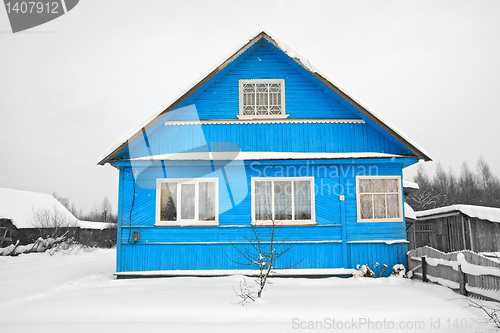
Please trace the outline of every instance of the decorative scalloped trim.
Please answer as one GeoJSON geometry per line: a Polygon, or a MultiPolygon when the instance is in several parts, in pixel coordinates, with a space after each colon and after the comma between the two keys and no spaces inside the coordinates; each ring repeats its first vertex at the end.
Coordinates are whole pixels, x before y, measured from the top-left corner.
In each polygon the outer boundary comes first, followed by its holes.
{"type": "Polygon", "coordinates": [[[366,123],[361,119],[266,119],[244,120],[220,119],[222,120],[204,120],[182,121],[168,121],[163,124],[167,126],[176,125],[203,125],[226,124],[237,124],[241,125],[248,124],[255,124],[278,123],[342,123],[366,123]]]}

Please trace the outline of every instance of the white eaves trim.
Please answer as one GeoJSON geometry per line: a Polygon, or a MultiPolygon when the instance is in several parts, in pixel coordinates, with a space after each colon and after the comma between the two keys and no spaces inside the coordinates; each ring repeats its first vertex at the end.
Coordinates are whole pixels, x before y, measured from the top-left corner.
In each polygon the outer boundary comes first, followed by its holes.
{"type": "Polygon", "coordinates": [[[281,123],[285,124],[292,123],[360,123],[362,124],[366,122],[361,119],[277,119],[276,117],[272,119],[246,119],[240,118],[241,120],[226,119],[210,120],[202,120],[180,121],[168,121],[164,123],[165,126],[178,125],[203,125],[226,124],[256,124],[277,123],[281,123]]]}
{"type": "Polygon", "coordinates": [[[405,239],[397,239],[393,240],[371,240],[355,241],[351,241],[345,242],[349,244],[358,243],[384,243],[388,245],[404,243],[408,243],[410,242],[405,239]]]}
{"type": "Polygon", "coordinates": [[[130,159],[129,161],[162,161],[166,160],[171,161],[222,161],[233,160],[237,161],[252,160],[298,160],[321,159],[348,159],[353,158],[357,159],[366,158],[399,158],[405,156],[392,154],[367,152],[343,153],[315,153],[293,152],[195,152],[191,153],[185,153],[165,154],[142,157],[130,159]]]}

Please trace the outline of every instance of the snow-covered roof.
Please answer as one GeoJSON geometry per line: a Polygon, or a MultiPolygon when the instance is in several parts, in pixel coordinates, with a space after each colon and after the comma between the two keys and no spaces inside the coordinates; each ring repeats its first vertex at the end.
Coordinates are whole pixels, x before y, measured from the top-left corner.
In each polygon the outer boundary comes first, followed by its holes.
{"type": "Polygon", "coordinates": [[[0,188],[0,218],[6,218],[11,219],[13,224],[19,229],[26,228],[34,228],[33,219],[33,215],[34,211],[42,210],[56,211],[71,224],[77,223],[78,221],[59,201],[49,194],[32,192],[5,188],[0,188]]]}
{"type": "Polygon", "coordinates": [[[105,222],[87,221],[81,221],[80,219],[79,224],[80,228],[83,229],[92,229],[101,230],[113,227],[113,224],[105,222]]]}
{"type": "Polygon", "coordinates": [[[267,160],[314,159],[335,159],[358,158],[394,158],[403,157],[405,156],[383,153],[374,153],[370,152],[360,153],[314,153],[280,152],[195,152],[193,153],[187,153],[165,154],[149,156],[131,159],[131,161],[159,161],[163,160],[178,161],[193,161],[197,160],[204,161],[208,160],[215,161],[221,161],[234,160],[238,161],[247,160],[267,160]]]}
{"type": "Polygon", "coordinates": [[[403,187],[404,189],[408,189],[419,190],[420,188],[418,184],[407,180],[403,180],[403,187]]]}
{"type": "Polygon", "coordinates": [[[405,201],[404,206],[405,218],[407,218],[415,220],[417,219],[416,214],[412,207],[408,204],[405,201]]]}
{"type": "Polygon", "coordinates": [[[110,226],[107,223],[80,221],[55,198],[49,194],[20,190],[5,188],[0,188],[0,218],[10,219],[15,226],[19,229],[35,228],[34,217],[34,212],[45,210],[51,214],[57,211],[58,216],[65,220],[69,226],[78,226],[84,229],[104,229],[110,226]]]}
{"type": "Polygon", "coordinates": [[[418,218],[425,218],[438,215],[455,213],[456,212],[460,212],[470,217],[472,217],[490,221],[500,223],[500,208],[487,207],[470,205],[452,205],[450,206],[437,208],[423,211],[419,211],[415,213],[418,218]]]}
{"type": "Polygon", "coordinates": [[[190,89],[190,90],[180,97],[174,102],[163,107],[155,111],[148,117],[137,127],[128,133],[110,148],[97,164],[104,165],[110,162],[119,152],[127,147],[129,141],[133,141],[165,116],[169,112],[177,108],[189,96],[192,91],[196,91],[241,55],[253,45],[259,41],[264,39],[282,51],[297,62],[301,66],[309,72],[325,85],[334,91],[352,105],[369,119],[393,136],[404,145],[414,152],[416,156],[427,161],[432,160],[429,156],[423,149],[419,147],[400,131],[391,126],[379,116],[370,111],[344,92],[323,74],[313,67],[309,61],[294,51],[284,43],[262,31],[254,37],[246,44],[220,65],[214,66],[214,70],[190,89]]]}

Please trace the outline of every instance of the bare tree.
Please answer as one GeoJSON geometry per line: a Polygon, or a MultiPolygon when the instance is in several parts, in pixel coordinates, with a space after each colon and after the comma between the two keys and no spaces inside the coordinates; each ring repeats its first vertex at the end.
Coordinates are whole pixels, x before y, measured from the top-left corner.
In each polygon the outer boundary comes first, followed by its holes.
{"type": "Polygon", "coordinates": [[[491,322],[495,325],[497,329],[500,329],[500,307],[489,306],[478,300],[469,297],[468,300],[470,306],[481,310],[486,314],[491,322]]]}
{"type": "Polygon", "coordinates": [[[62,212],[54,206],[52,209],[44,208],[33,208],[32,223],[33,226],[38,229],[39,236],[44,238],[51,237],[55,237],[60,234],[63,230],[65,228],[77,227],[78,226],[76,218],[72,219],[66,214],[62,212]]]}
{"type": "Polygon", "coordinates": [[[438,163],[435,175],[431,180],[420,166],[418,170],[414,181],[420,185],[420,190],[413,193],[408,196],[407,201],[416,211],[456,204],[462,204],[477,205],[495,207],[500,207],[500,182],[499,177],[495,176],[483,158],[479,158],[476,170],[470,169],[466,163],[462,164],[460,175],[456,177],[451,169],[446,173],[438,163]]]}
{"type": "MultiPolygon", "coordinates": [[[[270,225],[260,225],[262,226],[251,225],[251,237],[243,236],[248,246],[238,246],[237,244],[231,243],[241,257],[238,259],[229,258],[236,263],[245,266],[249,266],[257,270],[257,277],[256,281],[258,286],[257,291],[257,297],[260,298],[265,287],[270,274],[272,273],[275,267],[276,261],[289,252],[293,248],[293,243],[287,242],[291,235],[284,237],[280,237],[280,226],[273,219],[270,225]]],[[[287,269],[292,268],[298,265],[301,261],[295,262],[290,261],[284,268],[287,269]]]]}
{"type": "Polygon", "coordinates": [[[100,213],[102,220],[102,222],[109,222],[112,209],[111,203],[110,202],[107,196],[105,196],[101,204],[100,209],[101,213],[100,213]]]}
{"type": "Polygon", "coordinates": [[[68,197],[64,197],[59,195],[55,192],[53,192],[52,196],[57,200],[69,211],[75,216],[77,216],[77,210],[75,204],[70,202],[69,198],[68,197]]]}
{"type": "MultiPolygon", "coordinates": [[[[283,228],[280,220],[275,220],[270,212],[263,215],[270,218],[266,224],[252,224],[250,230],[250,235],[245,234],[242,236],[245,240],[245,245],[230,243],[239,255],[239,258],[234,258],[228,257],[231,261],[243,266],[248,266],[257,271],[257,276],[256,281],[257,287],[256,294],[257,298],[261,297],[269,277],[273,273],[277,261],[285,255],[292,249],[294,244],[289,241],[291,234],[285,236],[281,235],[283,228]]],[[[255,300],[250,289],[246,283],[240,286],[240,290],[237,294],[242,300],[242,305],[250,299],[255,300]]],[[[296,260],[291,257],[287,263],[280,262],[281,269],[290,269],[295,267],[304,259],[296,260]]],[[[287,212],[291,206],[291,202],[290,205],[285,204],[282,210],[275,212],[275,216],[281,217],[288,216],[287,212]]],[[[270,205],[265,206],[270,208],[270,205]]]]}

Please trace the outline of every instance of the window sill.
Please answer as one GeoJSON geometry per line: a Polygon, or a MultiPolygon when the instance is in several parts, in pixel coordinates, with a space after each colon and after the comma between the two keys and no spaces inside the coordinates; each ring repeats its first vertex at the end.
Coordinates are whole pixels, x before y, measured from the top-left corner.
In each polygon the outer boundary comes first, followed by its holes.
{"type": "Polygon", "coordinates": [[[285,119],[289,117],[289,114],[271,115],[241,115],[239,114],[235,116],[239,119],[246,120],[265,119],[285,119]]]}
{"type": "Polygon", "coordinates": [[[155,226],[160,227],[214,227],[218,226],[218,221],[182,221],[184,222],[175,221],[167,222],[165,221],[155,222],[155,226]]]}
{"type": "Polygon", "coordinates": [[[364,219],[362,220],[358,219],[357,222],[360,223],[381,223],[400,222],[404,222],[404,220],[400,218],[393,218],[391,219],[364,219]]]}
{"type": "Polygon", "coordinates": [[[264,221],[252,221],[252,225],[255,226],[272,226],[273,224],[276,226],[307,226],[316,225],[315,221],[307,220],[279,220],[275,221],[264,221]]]}

